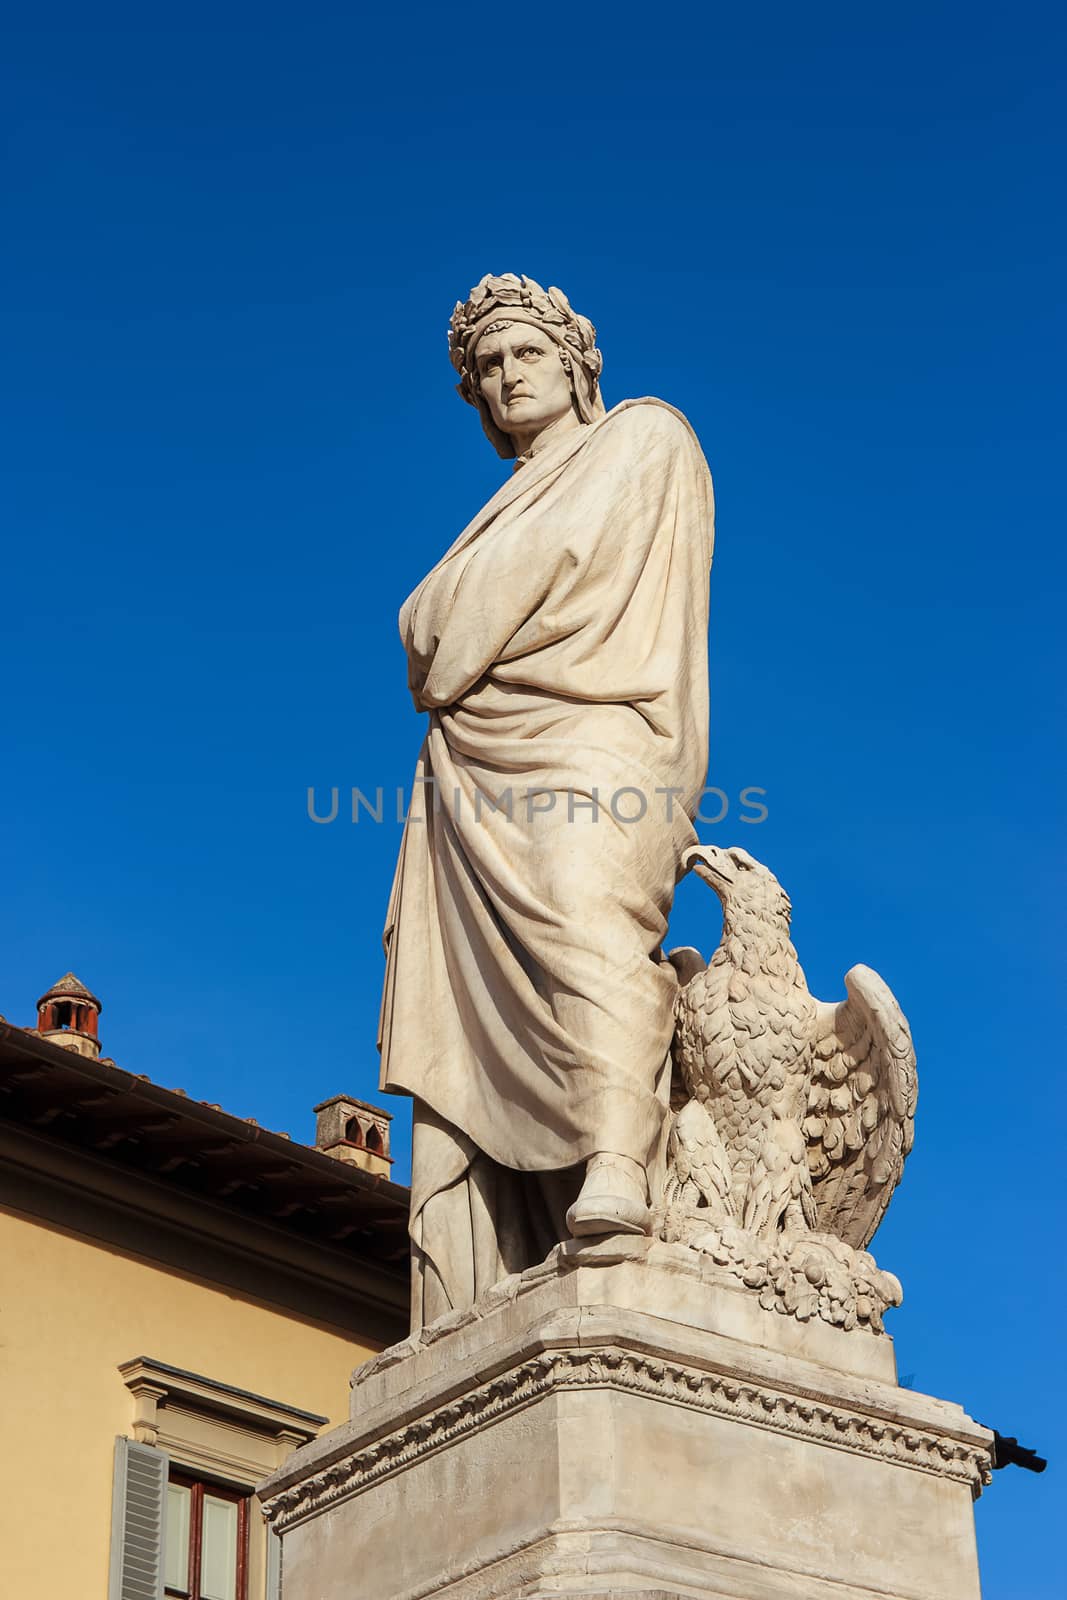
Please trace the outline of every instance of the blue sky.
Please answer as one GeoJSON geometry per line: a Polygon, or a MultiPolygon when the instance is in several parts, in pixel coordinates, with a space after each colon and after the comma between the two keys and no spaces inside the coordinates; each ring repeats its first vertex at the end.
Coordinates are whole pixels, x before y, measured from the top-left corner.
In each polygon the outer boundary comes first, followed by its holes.
{"type": "MultiPolygon", "coordinates": [[[[1061,1345],[1063,749],[1062,741],[1063,116],[1056,98],[1066,27],[1054,6],[934,4],[584,7],[576,13],[220,6],[41,8],[11,31],[1,83],[6,157],[3,684],[5,942],[0,1011],[29,1024],[36,996],[70,967],[103,996],[105,1048],[124,1066],[308,1139],[313,1102],[341,1089],[374,1098],[381,922],[400,831],[395,824],[309,822],[306,791],[406,785],[421,736],[395,627],[398,605],[502,476],[473,414],[453,393],[444,335],[452,304],[486,271],[518,270],[561,286],[599,328],[607,402],[651,392],[683,408],[700,434],[715,476],[720,517],[712,594],[712,784],[766,789],[769,820],[756,828],[731,815],[705,835],[767,859],[793,896],[795,940],[814,992],[833,999],[855,960],[880,969],[911,1016],[922,1074],[917,1147],[875,1250],[906,1286],[891,1328],[909,1381],[1058,1456],[1064,1436],[1061,1345]]],[[[987,1600],[1061,1595],[1055,1463],[1044,1478],[1001,1472],[976,1511],[987,1600]]],[[[714,945],[718,928],[706,888],[682,886],[671,942],[714,945]]],[[[396,1101],[397,1176],[406,1177],[406,1105],[396,1101]]]]}

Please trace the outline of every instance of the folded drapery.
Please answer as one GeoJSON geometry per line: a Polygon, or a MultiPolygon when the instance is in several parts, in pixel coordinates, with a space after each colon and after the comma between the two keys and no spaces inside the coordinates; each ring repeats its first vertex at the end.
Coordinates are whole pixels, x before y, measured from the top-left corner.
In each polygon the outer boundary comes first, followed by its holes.
{"type": "Polygon", "coordinates": [[[415,704],[431,716],[386,919],[387,967],[381,1015],[382,1088],[412,1094],[461,1137],[416,1140],[412,1201],[413,1235],[426,1203],[461,1178],[475,1149],[502,1167],[533,1174],[569,1168],[603,1149],[649,1164],[661,1144],[675,977],[659,957],[682,851],[696,840],[692,824],[707,766],[707,607],[713,532],[712,480],[686,419],[658,400],[627,401],[531,458],[495,496],[405,603],[400,621],[415,704]]]}

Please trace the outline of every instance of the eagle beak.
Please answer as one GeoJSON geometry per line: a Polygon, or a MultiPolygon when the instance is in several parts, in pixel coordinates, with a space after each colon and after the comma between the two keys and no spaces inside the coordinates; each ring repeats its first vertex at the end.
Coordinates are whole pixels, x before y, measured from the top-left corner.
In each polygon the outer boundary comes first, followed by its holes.
{"type": "Polygon", "coordinates": [[[734,883],[737,876],[737,869],[727,852],[715,846],[703,845],[692,847],[684,853],[682,860],[683,869],[687,872],[693,870],[716,890],[734,883]]]}

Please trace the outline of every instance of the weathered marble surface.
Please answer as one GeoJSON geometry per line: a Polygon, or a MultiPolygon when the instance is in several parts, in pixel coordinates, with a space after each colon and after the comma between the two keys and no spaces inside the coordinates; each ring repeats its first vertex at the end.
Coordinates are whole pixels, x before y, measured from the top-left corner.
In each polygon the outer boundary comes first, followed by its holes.
{"type": "Polygon", "coordinates": [[[688,850],[683,863],[711,886],[722,903],[723,933],[709,964],[691,947],[670,953],[682,984],[675,1003],[674,1069],[690,1101],[676,1120],[668,1198],[700,1204],[707,1223],[735,1225],[764,1239],[819,1230],[860,1252],[871,1241],[900,1179],[913,1141],[917,1087],[916,1060],[908,1022],[887,984],[867,966],[855,966],[846,976],[847,1000],[834,1004],[812,997],[790,936],[792,903],[773,872],[741,848],[704,845],[688,850]]]}
{"type": "Polygon", "coordinates": [[[475,1310],[454,1314],[369,1363],[354,1375],[352,1421],[294,1455],[261,1491],[284,1544],[286,1600],[538,1600],[625,1595],[631,1600],[817,1600],[979,1600],[971,1501],[988,1478],[991,1437],[957,1406],[897,1387],[890,1338],[866,1328],[847,1330],[770,1313],[698,1253],[645,1238],[618,1238],[561,1247],[543,1266],[500,1284],[475,1310]]]}
{"type": "Polygon", "coordinates": [[[648,1231],[662,1166],[676,979],[659,957],[682,853],[697,838],[693,824],[708,761],[708,579],[713,547],[713,486],[698,440],[683,416],[657,399],[625,399],[605,412],[594,329],[559,290],[507,273],[484,278],[454,314],[449,345],[463,397],[476,407],[493,445],[518,468],[443,554],[401,608],[400,627],[414,703],[429,716],[385,926],[387,961],[380,1024],[383,1088],[416,1099],[412,1169],[413,1325],[473,1302],[500,1277],[533,1264],[567,1232],[648,1231]]]}
{"type": "Polygon", "coordinates": [[[667,1177],[655,1227],[665,1239],[686,1241],[728,1269],[766,1305],[805,1319],[819,1317],[845,1328],[865,1323],[879,1329],[884,1311],[902,1300],[901,1285],[865,1251],[893,1195],[913,1143],[917,1085],[915,1053],[907,1020],[887,984],[870,968],[856,965],[846,976],[847,1000],[820,1003],[811,994],[790,937],[791,901],[773,873],[742,848],[704,845],[688,851],[684,863],[712,887],[722,903],[724,931],[709,964],[691,947],[670,952],[679,979],[673,1047],[676,1113],[669,1136],[667,1177]]]}

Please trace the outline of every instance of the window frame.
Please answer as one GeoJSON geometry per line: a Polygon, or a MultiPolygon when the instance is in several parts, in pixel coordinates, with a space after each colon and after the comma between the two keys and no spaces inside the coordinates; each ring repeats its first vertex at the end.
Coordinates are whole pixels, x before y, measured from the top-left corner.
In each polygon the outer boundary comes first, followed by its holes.
{"type": "MultiPolygon", "coordinates": [[[[312,1441],[329,1418],[142,1354],[120,1363],[117,1370],[132,1399],[130,1449],[152,1448],[166,1458],[170,1472],[246,1494],[244,1561],[246,1600],[279,1600],[280,1543],[253,1497],[252,1488],[274,1473],[295,1449],[312,1441]]],[[[167,1600],[181,1600],[181,1591],[172,1591],[167,1600]]],[[[162,1542],[160,1560],[166,1560],[162,1542]]]]}
{"type": "MultiPolygon", "coordinates": [[[[202,1558],[203,1503],[205,1494],[237,1505],[237,1536],[235,1600],[248,1600],[248,1570],[249,1512],[253,1490],[204,1476],[198,1476],[172,1463],[165,1483],[190,1489],[188,1568],[189,1589],[164,1586],[163,1592],[167,1600],[202,1600],[200,1587],[202,1558]]],[[[166,1529],[164,1524],[163,1560],[166,1561],[166,1529]]]]}

